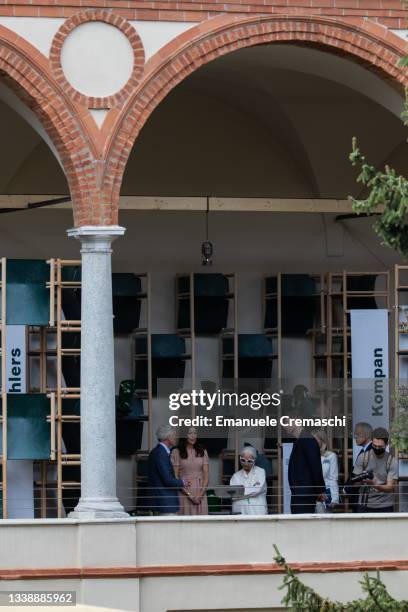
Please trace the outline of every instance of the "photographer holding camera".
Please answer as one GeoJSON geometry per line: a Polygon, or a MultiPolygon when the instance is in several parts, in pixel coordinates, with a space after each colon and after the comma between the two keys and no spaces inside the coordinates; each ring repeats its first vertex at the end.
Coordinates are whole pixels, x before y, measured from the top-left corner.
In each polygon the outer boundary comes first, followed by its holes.
{"type": "Polygon", "coordinates": [[[394,511],[394,493],[398,478],[398,463],[386,449],[388,443],[389,435],[388,431],[382,427],[378,427],[372,431],[372,442],[371,449],[367,452],[360,454],[357,459],[353,472],[353,476],[350,480],[350,484],[361,485],[359,494],[358,509],[359,512],[365,512],[382,513],[394,511]]]}

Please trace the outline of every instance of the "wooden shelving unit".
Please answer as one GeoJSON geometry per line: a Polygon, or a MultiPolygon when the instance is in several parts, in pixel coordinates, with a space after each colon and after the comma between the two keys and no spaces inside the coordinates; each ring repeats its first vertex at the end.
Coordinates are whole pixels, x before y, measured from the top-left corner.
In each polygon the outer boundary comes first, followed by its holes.
{"type": "MultiPolygon", "coordinates": [[[[147,361],[147,387],[144,389],[137,389],[137,396],[147,403],[147,439],[148,451],[152,448],[153,442],[152,419],[153,394],[152,383],[152,350],[151,327],[151,278],[149,273],[139,273],[135,275],[140,279],[142,284],[141,291],[134,297],[141,301],[141,307],[140,320],[144,322],[142,326],[139,321],[139,327],[133,331],[132,336],[133,355],[132,356],[132,371],[137,361],[147,361]],[[135,349],[136,339],[145,339],[146,353],[141,354],[137,354],[135,349]]],[[[140,450],[139,453],[143,454],[146,451],[140,450]]]]}
{"type": "MultiPolygon", "coordinates": [[[[196,389],[197,379],[197,363],[196,354],[197,350],[196,343],[197,337],[203,336],[219,338],[219,380],[222,381],[223,360],[233,360],[233,370],[234,386],[237,386],[238,374],[238,282],[236,273],[221,273],[228,283],[228,291],[220,296],[223,299],[228,300],[228,315],[227,326],[221,329],[219,333],[196,334],[195,308],[196,304],[195,285],[195,273],[191,273],[185,274],[178,274],[176,277],[176,333],[185,338],[190,342],[191,360],[191,385],[192,389],[196,389]],[[189,325],[186,327],[178,327],[179,313],[183,300],[189,305],[189,325]],[[223,354],[223,341],[227,339],[232,339],[232,352],[227,354],[223,354]],[[187,290],[180,290],[180,285],[184,285],[187,290]]],[[[236,435],[234,452],[235,458],[235,464],[238,465],[238,434],[236,435]]],[[[195,407],[192,405],[192,416],[195,416],[195,407]]]]}
{"type": "Polygon", "coordinates": [[[312,362],[311,375],[313,380],[323,378],[327,378],[327,292],[327,275],[323,274],[310,275],[314,280],[316,284],[316,291],[315,298],[317,302],[316,313],[318,313],[313,327],[309,332],[311,339],[312,362]]]}
{"type": "MultiPolygon", "coordinates": [[[[285,378],[285,372],[283,371],[282,344],[284,334],[283,323],[283,302],[284,298],[283,277],[282,273],[264,275],[262,290],[262,300],[263,308],[262,315],[264,323],[264,332],[266,336],[272,339],[272,345],[275,346],[273,358],[275,362],[272,377],[277,382],[285,378]],[[272,308],[276,313],[276,327],[266,327],[265,315],[269,304],[272,304],[272,308]],[[268,290],[269,279],[275,279],[274,285],[276,289],[272,291],[268,290]]],[[[311,377],[313,381],[319,377],[326,377],[327,331],[326,319],[327,315],[327,298],[326,279],[325,274],[308,274],[307,276],[314,281],[316,288],[315,294],[305,296],[313,299],[315,315],[312,327],[306,331],[305,336],[311,339],[311,352],[312,356],[311,377]]],[[[272,478],[273,487],[276,491],[274,498],[276,498],[275,511],[283,512],[283,489],[282,472],[283,468],[282,449],[283,434],[279,424],[277,431],[277,449],[265,449],[265,454],[272,459],[277,472],[272,478]]],[[[279,407],[278,419],[283,408],[279,407]]]]}
{"type": "MultiPolygon", "coordinates": [[[[49,482],[48,467],[55,464],[56,456],[55,406],[55,390],[48,385],[47,373],[50,368],[50,357],[54,364],[54,370],[57,356],[57,350],[55,346],[50,346],[50,337],[55,338],[54,330],[50,326],[26,325],[26,386],[25,393],[34,394],[47,394],[49,399],[50,413],[46,420],[50,425],[50,453],[49,460],[37,460],[32,463],[38,467],[39,477],[32,482],[39,492],[40,512],[40,517],[45,518],[49,515],[50,497],[50,489],[55,483],[49,482]],[[37,362],[37,373],[33,374],[35,368],[33,362],[37,362]]],[[[1,258],[1,339],[2,411],[1,417],[2,429],[2,454],[1,458],[2,476],[1,482],[3,518],[7,518],[9,513],[8,504],[8,472],[7,468],[8,450],[7,420],[8,410],[7,377],[6,361],[7,357],[7,342],[6,338],[7,322],[7,258],[1,258]]],[[[38,511],[36,504],[39,499],[34,496],[34,508],[38,511]]]]}
{"type": "Polygon", "coordinates": [[[63,441],[63,423],[80,423],[80,415],[63,411],[63,399],[80,400],[80,387],[68,387],[63,384],[63,368],[62,363],[63,357],[80,357],[80,347],[64,348],[63,338],[65,334],[75,333],[80,335],[81,329],[81,320],[68,320],[64,318],[62,309],[63,293],[66,290],[81,289],[81,280],[63,280],[63,271],[65,267],[81,267],[81,260],[52,259],[48,262],[50,266],[50,327],[56,335],[56,388],[51,390],[49,394],[51,402],[51,420],[55,421],[56,433],[56,450],[55,448],[57,471],[57,514],[59,518],[64,515],[63,498],[63,490],[80,490],[81,484],[79,480],[64,479],[64,467],[80,467],[80,454],[67,453],[63,441]]]}
{"type": "MultiPolygon", "coordinates": [[[[373,304],[378,308],[390,309],[390,280],[388,271],[349,271],[344,270],[340,273],[328,273],[327,292],[327,379],[331,397],[329,411],[333,411],[333,382],[339,379],[343,381],[342,389],[338,391],[342,394],[343,414],[350,418],[350,404],[351,387],[349,382],[351,377],[351,344],[350,311],[353,307],[361,307],[361,299],[373,304]],[[373,289],[358,288],[358,285],[368,286],[374,282],[373,289]]],[[[349,442],[351,432],[346,427],[342,448],[334,449],[341,455],[343,478],[347,479],[352,458],[352,446],[349,442]]]]}
{"type": "MultiPolygon", "coordinates": [[[[400,394],[402,387],[405,391],[408,383],[408,265],[394,265],[394,272],[394,364],[394,395],[400,394]]],[[[407,489],[407,476],[401,476],[400,480],[398,500],[398,505],[400,508],[401,497],[406,495],[407,489]]],[[[400,469],[408,465],[408,457],[400,453],[398,457],[400,469]]],[[[395,407],[393,416],[397,416],[399,408],[395,407]]]]}
{"type": "Polygon", "coordinates": [[[2,475],[1,482],[2,504],[2,514],[3,518],[7,518],[7,433],[7,394],[6,371],[6,279],[6,258],[1,258],[1,347],[1,384],[2,406],[1,416],[2,430],[2,444],[1,465],[2,475]]]}
{"type": "Polygon", "coordinates": [[[281,272],[276,274],[272,274],[264,275],[262,287],[262,319],[264,327],[264,332],[267,337],[271,338],[272,342],[272,346],[275,345],[274,359],[276,360],[276,372],[275,372],[277,380],[282,379],[282,276],[281,272]],[[276,308],[276,327],[265,327],[265,318],[267,306],[269,302],[276,308]],[[276,291],[269,291],[267,287],[267,280],[275,277],[276,291]]]}
{"type": "MultiPolygon", "coordinates": [[[[262,285],[262,319],[265,335],[272,340],[272,347],[274,347],[274,363],[272,369],[272,378],[278,382],[282,379],[282,273],[264,275],[262,285]],[[272,327],[266,326],[266,313],[269,302],[276,313],[276,326],[272,327]],[[275,290],[270,291],[267,285],[270,278],[275,278],[275,290]]],[[[276,467],[276,476],[272,476],[272,490],[276,489],[276,505],[272,496],[271,509],[281,513],[283,508],[282,455],[282,431],[279,424],[277,431],[277,445],[276,449],[265,449],[264,453],[271,460],[274,469],[276,467]]],[[[279,406],[278,413],[278,419],[281,415],[281,406],[279,406]]]]}
{"type": "Polygon", "coordinates": [[[196,381],[196,338],[199,336],[211,336],[221,338],[233,338],[233,353],[226,356],[226,359],[234,359],[234,378],[238,377],[237,353],[238,349],[238,331],[237,327],[238,317],[238,303],[237,305],[238,294],[237,277],[235,273],[221,273],[228,281],[229,288],[227,293],[220,296],[224,299],[229,300],[228,319],[232,319],[231,324],[224,328],[218,334],[197,334],[195,328],[195,288],[194,283],[195,273],[179,274],[176,277],[176,333],[181,336],[191,341],[191,386],[195,389],[196,381]],[[187,301],[189,305],[189,315],[190,325],[184,328],[178,327],[178,317],[180,305],[183,300],[187,301]],[[182,280],[186,281],[187,291],[180,291],[179,287],[182,280]]]}
{"type": "Polygon", "coordinates": [[[394,268],[394,343],[395,391],[397,391],[402,381],[403,386],[408,380],[408,265],[396,265],[394,268]]]}

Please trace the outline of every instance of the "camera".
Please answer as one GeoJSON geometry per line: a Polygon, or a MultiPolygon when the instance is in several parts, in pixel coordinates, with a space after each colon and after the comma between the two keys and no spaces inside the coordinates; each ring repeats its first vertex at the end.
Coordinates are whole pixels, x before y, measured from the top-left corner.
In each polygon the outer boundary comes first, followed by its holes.
{"type": "Polygon", "coordinates": [[[374,476],[373,471],[371,470],[367,470],[357,475],[351,476],[349,480],[349,484],[356,484],[364,480],[372,480],[374,476]]]}

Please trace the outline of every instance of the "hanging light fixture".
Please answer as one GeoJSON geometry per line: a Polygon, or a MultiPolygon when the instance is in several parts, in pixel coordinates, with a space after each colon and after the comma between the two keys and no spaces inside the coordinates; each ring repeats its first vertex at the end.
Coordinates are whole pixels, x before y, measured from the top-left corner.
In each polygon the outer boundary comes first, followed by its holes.
{"type": "Polygon", "coordinates": [[[207,196],[206,203],[206,240],[202,244],[201,248],[202,260],[202,266],[212,266],[213,245],[209,240],[209,196],[207,196]]]}

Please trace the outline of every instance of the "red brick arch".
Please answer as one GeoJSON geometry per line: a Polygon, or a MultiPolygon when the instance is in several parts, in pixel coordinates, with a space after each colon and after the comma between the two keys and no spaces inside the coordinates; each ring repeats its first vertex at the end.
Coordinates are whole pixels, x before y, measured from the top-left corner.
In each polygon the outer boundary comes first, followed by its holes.
{"type": "MultiPolygon", "coordinates": [[[[74,208],[74,221],[76,225],[91,223],[96,210],[100,211],[101,194],[95,176],[95,158],[98,157],[97,148],[93,136],[95,129],[89,116],[69,99],[52,77],[47,59],[38,50],[25,40],[3,26],[0,26],[0,79],[17,94],[20,99],[34,112],[58,151],[69,186],[74,208]]],[[[107,218],[111,216],[109,206],[107,218]]]]}
{"type": "MultiPolygon", "coordinates": [[[[205,64],[221,56],[242,48],[269,43],[291,43],[318,46],[327,51],[354,59],[389,80],[402,91],[408,84],[408,75],[406,70],[398,66],[398,61],[407,51],[405,42],[384,27],[362,18],[342,20],[317,16],[302,16],[295,13],[283,16],[236,16],[224,15],[203,22],[180,35],[160,50],[146,63],[144,77],[128,101],[114,127],[106,151],[106,162],[104,178],[104,191],[112,193],[112,201],[118,203],[121,184],[126,164],[133,145],[140,131],[153,111],[171,90],[190,74],[205,64]]],[[[111,223],[117,223],[118,210],[112,209],[111,223]]]]}

